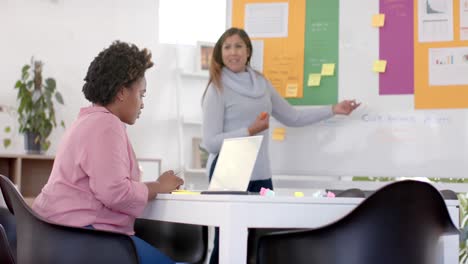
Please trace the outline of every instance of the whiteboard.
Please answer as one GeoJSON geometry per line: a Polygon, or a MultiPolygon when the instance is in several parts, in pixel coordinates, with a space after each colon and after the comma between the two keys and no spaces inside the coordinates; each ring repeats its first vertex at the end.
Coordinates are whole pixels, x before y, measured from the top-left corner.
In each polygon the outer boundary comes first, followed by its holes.
{"type": "MultiPolygon", "coordinates": [[[[438,110],[414,110],[414,95],[403,95],[379,96],[378,75],[372,71],[373,62],[379,58],[379,30],[370,26],[372,15],[379,13],[379,1],[371,0],[360,0],[358,5],[355,1],[340,0],[339,99],[355,99],[363,104],[349,117],[337,116],[314,125],[300,128],[287,128],[285,141],[270,141],[270,155],[273,174],[279,175],[354,176],[398,177],[421,177],[462,178],[467,177],[468,171],[468,111],[464,109],[438,110]]],[[[270,125],[270,133],[276,127],[283,127],[273,119],[270,125]]]]}

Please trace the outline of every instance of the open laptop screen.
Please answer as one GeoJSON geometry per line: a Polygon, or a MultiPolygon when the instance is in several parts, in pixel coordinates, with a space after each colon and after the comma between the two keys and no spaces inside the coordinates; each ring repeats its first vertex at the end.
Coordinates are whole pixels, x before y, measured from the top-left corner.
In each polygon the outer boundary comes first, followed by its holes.
{"type": "Polygon", "coordinates": [[[263,138],[263,136],[253,136],[249,137],[231,138],[223,140],[223,144],[219,154],[217,162],[208,190],[213,191],[219,190],[236,191],[246,191],[247,189],[263,138]]]}

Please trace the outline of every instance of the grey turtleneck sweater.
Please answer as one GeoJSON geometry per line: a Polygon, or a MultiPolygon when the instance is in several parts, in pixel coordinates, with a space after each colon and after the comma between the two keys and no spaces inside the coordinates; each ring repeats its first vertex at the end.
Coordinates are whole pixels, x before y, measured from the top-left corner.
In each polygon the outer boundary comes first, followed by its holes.
{"type": "MultiPolygon", "coordinates": [[[[284,125],[296,127],[308,125],[329,118],[333,115],[331,106],[327,106],[319,108],[303,109],[297,109],[293,107],[283,98],[278,93],[266,79],[249,67],[246,72],[235,73],[224,67],[222,70],[222,82],[223,88],[220,93],[212,83],[208,88],[203,101],[203,122],[202,126],[203,136],[203,141],[202,146],[210,153],[207,166],[208,173],[214,158],[219,152],[225,138],[242,137],[249,136],[248,127],[252,125],[261,112],[267,112],[284,125]]],[[[269,156],[269,131],[265,130],[257,135],[263,135],[264,137],[251,178],[251,180],[260,180],[272,178],[269,156]]]]}

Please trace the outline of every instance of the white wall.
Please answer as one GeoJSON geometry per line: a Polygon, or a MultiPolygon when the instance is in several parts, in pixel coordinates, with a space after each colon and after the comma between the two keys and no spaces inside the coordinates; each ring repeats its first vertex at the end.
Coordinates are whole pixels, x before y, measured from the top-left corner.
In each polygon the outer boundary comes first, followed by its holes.
{"type": "MultiPolygon", "coordinates": [[[[147,72],[148,91],[142,116],[136,125],[129,127],[128,131],[138,157],[163,158],[162,170],[177,167],[179,147],[177,137],[175,95],[174,91],[175,67],[175,47],[158,45],[158,0],[98,0],[0,0],[0,30],[2,37],[0,44],[0,88],[0,105],[16,106],[16,91],[13,87],[20,74],[21,67],[29,62],[32,55],[45,62],[44,77],[56,78],[59,91],[63,94],[66,106],[58,108],[58,118],[64,120],[67,125],[72,123],[81,107],[89,104],[84,98],[81,91],[84,77],[90,62],[98,53],[116,39],[134,43],[140,47],[148,47],[153,53],[155,66],[147,72]]],[[[13,141],[13,145],[6,150],[0,145],[0,153],[21,153],[23,149],[23,138],[18,134],[13,141]]],[[[56,129],[52,135],[52,146],[47,154],[54,154],[64,129],[56,129]]],[[[1,123],[15,123],[3,114],[0,118],[1,123]]]]}

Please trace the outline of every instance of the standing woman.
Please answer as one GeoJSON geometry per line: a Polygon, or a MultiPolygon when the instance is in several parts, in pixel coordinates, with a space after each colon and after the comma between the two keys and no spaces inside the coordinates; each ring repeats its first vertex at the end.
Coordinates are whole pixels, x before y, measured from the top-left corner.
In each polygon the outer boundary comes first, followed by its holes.
{"type": "Polygon", "coordinates": [[[135,155],[126,131],[126,125],[134,125],[144,106],[143,101],[146,91],[145,71],[153,65],[150,52],[145,49],[140,50],[134,45],[116,41],[109,47],[98,54],[90,64],[82,91],[92,105],[81,109],[75,122],[70,126],[62,139],[54,162],[52,171],[47,183],[33,204],[33,209],[40,215],[50,221],[58,224],[118,232],[130,235],[135,245],[140,262],[144,264],[151,263],[166,264],[175,263],[158,250],[134,235],[134,219],[141,215],[148,201],[154,199],[158,193],[168,193],[179,187],[184,182],[171,171],[164,172],[156,181],[143,183],[139,181],[140,173],[135,155]]]}
{"type": "MultiPolygon", "coordinates": [[[[279,94],[267,79],[260,73],[252,69],[249,64],[252,53],[252,46],[251,41],[244,29],[230,28],[224,32],[215,45],[210,67],[210,78],[202,100],[203,114],[203,145],[210,154],[207,165],[210,180],[216,164],[217,156],[221,148],[224,139],[228,138],[258,135],[263,135],[264,137],[252,174],[248,188],[249,192],[259,192],[261,187],[273,189],[268,147],[269,143],[269,135],[268,131],[270,115],[285,125],[296,127],[309,125],[331,117],[335,114],[348,115],[360,105],[353,100],[345,100],[335,105],[318,108],[299,110],[293,107],[283,98],[279,94]]],[[[216,230],[214,247],[209,264],[218,263],[218,230],[216,230]]]]}

